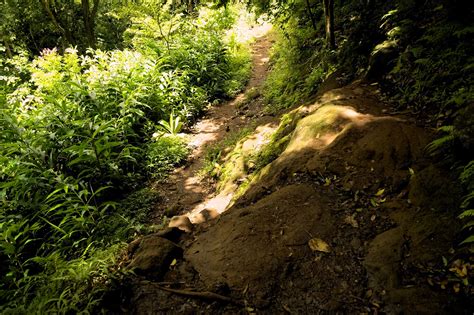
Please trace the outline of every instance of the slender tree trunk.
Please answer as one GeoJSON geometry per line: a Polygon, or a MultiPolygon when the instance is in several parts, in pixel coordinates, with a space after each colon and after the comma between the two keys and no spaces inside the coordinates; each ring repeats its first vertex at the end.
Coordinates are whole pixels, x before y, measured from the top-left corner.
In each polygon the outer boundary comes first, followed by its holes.
{"type": "Polygon", "coordinates": [[[12,58],[13,56],[13,54],[9,39],[6,38],[6,36],[3,36],[1,37],[3,41],[5,46],[6,52],[8,58],[12,58]]]}
{"type": "Polygon", "coordinates": [[[73,41],[72,36],[70,32],[67,28],[62,27],[57,18],[56,15],[52,9],[50,5],[50,4],[49,0],[42,0],[43,7],[50,18],[52,22],[55,26],[61,33],[64,37],[66,42],[67,42],[67,45],[72,45],[73,41]]]}
{"type": "Polygon", "coordinates": [[[89,0],[81,0],[83,15],[84,27],[85,33],[87,40],[88,45],[92,48],[96,48],[95,27],[95,20],[99,4],[99,0],[94,0],[93,3],[94,5],[91,11],[89,0]]]}
{"type": "Polygon", "coordinates": [[[310,0],[306,0],[306,5],[308,10],[308,14],[310,18],[314,31],[315,30],[317,29],[316,21],[315,20],[311,9],[310,0]]]}
{"type": "Polygon", "coordinates": [[[334,29],[334,0],[323,0],[324,8],[326,31],[326,38],[327,44],[330,49],[335,49],[336,47],[334,29]]]}

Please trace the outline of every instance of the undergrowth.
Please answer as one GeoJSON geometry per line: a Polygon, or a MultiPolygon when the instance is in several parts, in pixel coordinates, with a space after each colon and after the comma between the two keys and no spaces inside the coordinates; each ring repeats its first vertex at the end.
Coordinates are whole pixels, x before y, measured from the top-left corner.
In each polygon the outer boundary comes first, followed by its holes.
{"type": "Polygon", "coordinates": [[[0,59],[0,174],[0,289],[0,313],[63,313],[98,312],[101,296],[121,273],[113,268],[122,243],[137,234],[146,232],[145,218],[151,204],[160,200],[153,192],[140,190],[149,178],[160,179],[187,157],[188,151],[185,139],[179,135],[180,121],[189,126],[212,102],[233,96],[246,83],[249,60],[245,45],[233,40],[225,40],[226,32],[234,23],[232,8],[214,10],[204,6],[195,16],[185,17],[167,8],[143,10],[133,4],[127,10],[131,20],[124,34],[124,44],[129,49],[105,51],[89,49],[85,55],[70,47],[61,54],[57,49],[44,49],[41,55],[30,59],[26,54],[0,59]],[[163,133],[163,122],[173,122],[163,133]]]}

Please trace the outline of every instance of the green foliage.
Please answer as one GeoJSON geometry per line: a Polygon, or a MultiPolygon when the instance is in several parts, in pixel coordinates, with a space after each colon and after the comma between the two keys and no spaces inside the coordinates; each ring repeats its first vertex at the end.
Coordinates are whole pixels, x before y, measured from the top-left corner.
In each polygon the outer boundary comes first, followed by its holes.
{"type": "Polygon", "coordinates": [[[37,257],[33,259],[38,268],[42,268],[43,273],[32,275],[26,271],[22,278],[17,280],[19,285],[13,296],[7,296],[1,295],[3,301],[12,300],[10,304],[1,308],[2,314],[23,314],[27,313],[42,314],[51,312],[64,314],[69,313],[78,313],[87,310],[99,310],[102,296],[110,289],[112,283],[127,274],[123,271],[114,270],[110,267],[116,265],[116,258],[123,249],[124,244],[117,244],[105,250],[97,250],[91,254],[89,258],[83,257],[67,261],[57,253],[53,253],[45,257],[37,257]]]}
{"type": "Polygon", "coordinates": [[[265,83],[263,93],[265,100],[269,105],[268,110],[273,112],[299,104],[308,100],[311,96],[315,94],[320,84],[323,80],[327,72],[331,71],[332,65],[329,61],[330,53],[324,49],[325,43],[323,39],[316,37],[318,34],[309,27],[302,25],[298,25],[298,20],[290,20],[287,24],[284,32],[277,33],[277,41],[273,48],[272,57],[272,70],[265,83]]]}
{"type": "Polygon", "coordinates": [[[443,126],[438,129],[438,132],[444,133],[442,136],[432,141],[426,148],[427,152],[432,155],[439,155],[443,153],[447,150],[452,150],[456,140],[457,139],[454,126],[450,125],[448,126],[443,126]]]}
{"type": "Polygon", "coordinates": [[[466,223],[463,228],[467,233],[467,238],[460,244],[470,244],[474,242],[474,160],[471,160],[463,169],[460,175],[460,180],[466,189],[467,194],[464,197],[462,201],[461,207],[463,211],[459,216],[462,219],[466,220],[466,223]]]}
{"type": "MultiPolygon", "coordinates": [[[[236,56],[223,40],[225,28],[231,26],[230,14],[224,9],[213,11],[205,8],[197,19],[174,14],[170,11],[144,10],[131,6],[118,13],[126,17],[143,16],[143,20],[126,23],[131,29],[139,27],[152,29],[147,33],[127,33],[131,49],[105,51],[89,49],[85,55],[73,48],[43,49],[41,55],[30,60],[22,55],[0,59],[0,213],[0,286],[1,312],[25,313],[30,311],[60,313],[92,312],[98,305],[103,292],[114,275],[109,270],[116,252],[102,251],[144,230],[144,215],[149,211],[145,204],[157,201],[157,197],[147,193],[133,194],[149,178],[161,179],[174,167],[186,159],[188,151],[185,139],[176,135],[185,124],[189,124],[214,100],[235,92],[237,80],[234,72],[249,61],[236,56]],[[161,23],[176,23],[180,25],[164,38],[155,26],[161,23]],[[152,136],[160,127],[164,128],[172,135],[152,136]]],[[[52,42],[64,42],[59,37],[52,42]]]]}
{"type": "Polygon", "coordinates": [[[395,67],[387,78],[386,84],[396,89],[388,88],[393,99],[402,107],[410,107],[418,111],[422,110],[436,115],[443,120],[454,116],[455,112],[464,107],[471,101],[474,94],[472,87],[474,80],[474,60],[471,56],[474,48],[472,41],[472,26],[469,20],[463,20],[461,13],[455,20],[450,15],[449,7],[438,3],[435,1],[420,11],[410,6],[404,6],[402,2],[390,16],[385,18],[384,26],[387,31],[387,37],[397,40],[402,51],[395,67]]]}
{"type": "Polygon", "coordinates": [[[160,119],[159,125],[160,123],[160,128],[165,132],[172,135],[176,135],[182,130],[183,124],[180,117],[178,116],[175,117],[172,113],[169,117],[169,121],[161,120],[160,119]]]}
{"type": "Polygon", "coordinates": [[[205,175],[217,180],[222,180],[221,176],[223,175],[223,159],[227,153],[234,149],[237,143],[252,133],[255,127],[249,126],[251,127],[242,128],[235,132],[232,132],[226,136],[223,140],[218,142],[218,143],[206,148],[205,156],[204,160],[204,164],[200,172],[203,176],[205,175]]]}
{"type": "Polygon", "coordinates": [[[153,178],[162,178],[165,174],[173,169],[173,167],[183,162],[188,155],[189,151],[185,141],[182,137],[173,135],[166,135],[156,138],[156,140],[148,145],[147,153],[147,168],[153,178]]]}

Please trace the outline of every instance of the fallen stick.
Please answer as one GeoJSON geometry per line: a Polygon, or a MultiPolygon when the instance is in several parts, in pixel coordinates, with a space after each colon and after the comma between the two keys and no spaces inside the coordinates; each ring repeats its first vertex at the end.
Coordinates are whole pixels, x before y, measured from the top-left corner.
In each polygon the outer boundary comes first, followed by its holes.
{"type": "Polygon", "coordinates": [[[210,300],[215,300],[223,302],[229,303],[240,306],[245,306],[243,302],[218,294],[211,292],[206,291],[202,292],[193,291],[187,290],[173,289],[160,286],[156,286],[161,290],[176,294],[190,297],[203,299],[210,300]]]}

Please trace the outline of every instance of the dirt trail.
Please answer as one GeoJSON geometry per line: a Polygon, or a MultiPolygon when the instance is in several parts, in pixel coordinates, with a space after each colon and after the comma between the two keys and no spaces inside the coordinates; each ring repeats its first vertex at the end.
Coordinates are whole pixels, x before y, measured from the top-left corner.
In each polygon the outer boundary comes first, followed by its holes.
{"type": "Polygon", "coordinates": [[[251,123],[276,122],[277,118],[262,115],[262,102],[253,102],[250,108],[238,109],[237,105],[243,101],[246,92],[252,89],[259,89],[265,80],[268,70],[269,52],[272,42],[268,35],[268,25],[264,24],[253,28],[250,32],[257,40],[251,45],[252,53],[252,71],[250,79],[244,91],[231,100],[210,109],[202,120],[192,127],[189,137],[189,144],[193,149],[188,163],[184,166],[175,170],[165,183],[157,183],[155,188],[165,200],[158,208],[156,212],[157,224],[161,220],[163,212],[169,215],[186,214],[194,224],[199,222],[197,216],[201,210],[210,208],[220,213],[224,212],[233,195],[215,195],[215,188],[212,183],[204,181],[199,174],[203,164],[207,147],[218,142],[231,132],[236,132],[251,123]]]}
{"type": "MultiPolygon", "coordinates": [[[[195,146],[192,162],[175,172],[160,190],[166,198],[164,212],[172,205],[174,214],[185,213],[195,224],[200,222],[198,212],[213,207],[219,214],[217,219],[209,218],[187,233],[172,228],[150,235],[130,244],[129,256],[141,276],[127,284],[128,295],[121,313],[144,314],[180,313],[231,314],[295,314],[358,313],[419,314],[468,313],[473,310],[472,302],[449,294],[445,284],[442,255],[450,252],[459,224],[454,215],[459,198],[449,174],[433,164],[424,154],[424,147],[433,139],[431,132],[417,125],[408,117],[397,116],[381,101],[376,87],[355,82],[350,85],[321,92],[314,103],[299,107],[288,113],[292,121],[284,129],[282,136],[288,139],[285,149],[275,160],[253,175],[247,191],[232,204],[228,205],[234,185],[228,194],[215,195],[213,186],[202,181],[196,174],[202,165],[205,146],[224,138],[229,129],[234,131],[254,121],[260,127],[275,123],[276,117],[261,115],[262,105],[257,98],[246,111],[235,107],[244,95],[211,110],[193,131],[192,142],[195,146]]],[[[268,69],[268,50],[271,44],[267,37],[260,37],[254,45],[253,73],[247,89],[261,86],[268,69]]]]}

